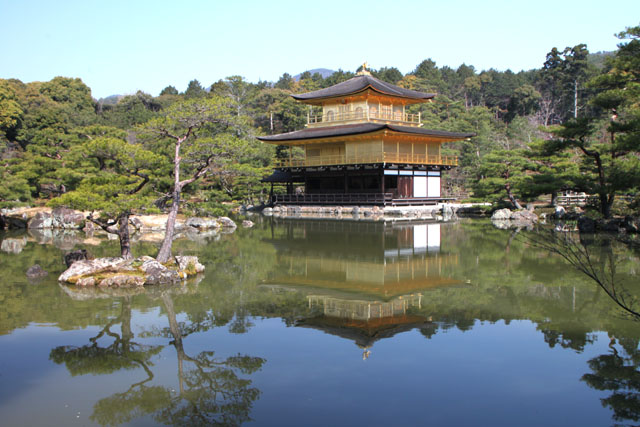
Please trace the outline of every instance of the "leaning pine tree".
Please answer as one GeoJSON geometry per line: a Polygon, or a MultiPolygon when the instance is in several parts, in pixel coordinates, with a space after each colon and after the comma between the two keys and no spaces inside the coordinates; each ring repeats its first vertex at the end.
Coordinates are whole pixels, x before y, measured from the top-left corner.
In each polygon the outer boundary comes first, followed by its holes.
{"type": "Polygon", "coordinates": [[[235,157],[241,142],[239,137],[245,128],[244,119],[238,116],[235,104],[231,99],[213,95],[206,98],[196,98],[172,105],[161,118],[152,120],[139,128],[139,137],[144,140],[146,145],[155,152],[164,152],[173,162],[173,179],[171,192],[166,196],[172,200],[167,221],[165,236],[156,259],[162,263],[166,263],[171,255],[176,220],[180,205],[182,192],[186,186],[209,174],[216,174],[225,170],[235,157]]]}

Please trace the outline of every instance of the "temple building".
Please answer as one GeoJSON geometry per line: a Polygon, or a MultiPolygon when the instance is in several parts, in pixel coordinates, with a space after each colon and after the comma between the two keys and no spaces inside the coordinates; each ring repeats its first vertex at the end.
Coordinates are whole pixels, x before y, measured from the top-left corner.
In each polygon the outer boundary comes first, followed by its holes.
{"type": "Polygon", "coordinates": [[[432,204],[442,200],[441,187],[442,172],[458,165],[457,157],[441,155],[441,147],[443,143],[471,138],[474,134],[447,132],[422,128],[421,115],[407,112],[409,105],[431,101],[436,95],[402,88],[376,79],[365,68],[353,78],[325,89],[291,96],[295,99],[314,107],[319,114],[308,114],[307,127],[302,130],[257,138],[265,143],[288,146],[288,157],[277,159],[274,172],[265,182],[286,184],[287,194],[274,196],[275,203],[316,204],[409,205],[432,204]],[[293,147],[300,147],[304,153],[302,157],[294,155],[293,147]],[[304,188],[303,192],[295,190],[304,188]]]}

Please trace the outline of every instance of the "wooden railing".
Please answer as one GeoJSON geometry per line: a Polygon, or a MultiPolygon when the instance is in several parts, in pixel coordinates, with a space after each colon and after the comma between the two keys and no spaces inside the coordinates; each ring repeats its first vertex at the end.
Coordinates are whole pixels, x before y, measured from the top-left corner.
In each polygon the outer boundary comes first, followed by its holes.
{"type": "Polygon", "coordinates": [[[338,122],[358,121],[371,122],[395,122],[413,125],[421,125],[421,117],[420,113],[416,114],[412,114],[399,112],[391,112],[381,111],[373,112],[365,109],[361,111],[352,111],[339,113],[315,115],[308,115],[308,125],[312,127],[315,126],[334,124],[338,122]]]}
{"type": "Polygon", "coordinates": [[[430,165],[453,166],[458,166],[458,156],[448,156],[417,154],[387,153],[366,153],[368,154],[346,155],[335,155],[315,156],[299,159],[294,158],[290,159],[275,159],[274,162],[275,167],[302,167],[325,166],[356,164],[394,163],[407,164],[430,165]]]}
{"type": "Polygon", "coordinates": [[[584,194],[568,195],[558,196],[556,202],[558,205],[567,207],[570,206],[584,206],[587,201],[589,196],[583,193],[584,194]]]}
{"type": "Polygon", "coordinates": [[[274,195],[272,200],[276,203],[287,204],[376,204],[384,204],[391,203],[394,196],[390,193],[332,193],[330,194],[294,194],[274,195]]]}

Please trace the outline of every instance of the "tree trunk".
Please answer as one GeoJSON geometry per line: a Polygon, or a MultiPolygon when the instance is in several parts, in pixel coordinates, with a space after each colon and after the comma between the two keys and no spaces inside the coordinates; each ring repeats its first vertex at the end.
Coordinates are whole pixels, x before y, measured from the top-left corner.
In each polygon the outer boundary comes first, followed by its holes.
{"type": "Polygon", "coordinates": [[[128,260],[133,258],[131,250],[129,229],[128,226],[130,213],[125,213],[120,216],[119,221],[119,226],[117,234],[119,238],[121,251],[121,257],[128,260]]]}
{"type": "Polygon", "coordinates": [[[522,210],[523,208],[512,193],[511,191],[510,184],[507,182],[505,185],[505,189],[507,193],[507,195],[509,199],[515,208],[515,209],[522,210]]]}
{"type": "Polygon", "coordinates": [[[574,119],[577,119],[578,115],[578,83],[577,79],[575,80],[574,81],[574,119]]]}
{"type": "Polygon", "coordinates": [[[615,195],[611,194],[601,193],[599,196],[600,199],[601,211],[602,214],[605,219],[611,219],[611,209],[614,201],[615,195]]]}
{"type": "Polygon", "coordinates": [[[167,219],[165,235],[159,252],[156,258],[157,261],[161,263],[166,263],[169,259],[171,257],[172,245],[175,229],[175,224],[179,208],[180,198],[180,191],[174,191],[173,198],[173,202],[167,219]]]}
{"type": "Polygon", "coordinates": [[[173,202],[167,220],[165,234],[160,250],[156,258],[157,261],[161,263],[166,263],[171,256],[172,245],[176,218],[178,213],[180,201],[180,195],[182,188],[180,182],[180,165],[181,161],[180,154],[181,143],[188,138],[188,134],[177,139],[176,141],[174,157],[174,181],[173,202]]]}
{"type": "Polygon", "coordinates": [[[557,205],[557,201],[558,195],[557,191],[553,191],[551,194],[551,205],[554,207],[558,206],[557,205]]]}
{"type": "Polygon", "coordinates": [[[101,228],[108,233],[117,235],[119,239],[121,252],[120,256],[124,259],[128,260],[133,258],[130,243],[130,235],[128,226],[130,214],[129,212],[124,212],[118,216],[114,222],[110,224],[109,222],[93,217],[93,213],[86,217],[87,219],[101,228]],[[116,223],[119,226],[116,228],[116,223]]]}

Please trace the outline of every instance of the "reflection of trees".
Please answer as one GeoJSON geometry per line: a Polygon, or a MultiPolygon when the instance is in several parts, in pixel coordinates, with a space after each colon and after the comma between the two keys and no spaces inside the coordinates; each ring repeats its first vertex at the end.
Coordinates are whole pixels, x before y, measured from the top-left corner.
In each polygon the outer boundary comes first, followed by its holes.
{"type": "Polygon", "coordinates": [[[133,341],[134,336],[131,329],[131,307],[130,296],[122,299],[122,307],[120,316],[112,320],[94,337],[90,339],[91,344],[79,347],[71,346],[61,346],[53,349],[50,354],[50,359],[56,363],[60,364],[64,363],[67,368],[72,375],[95,374],[108,374],[123,369],[135,369],[141,366],[147,374],[148,378],[136,386],[151,380],[153,375],[150,369],[151,363],[149,359],[161,350],[163,346],[150,346],[142,345],[133,341]],[[98,340],[106,336],[113,338],[112,344],[106,347],[99,346],[98,340]],[[110,330],[117,323],[121,323],[121,331],[120,335],[110,330]]]}
{"type": "Polygon", "coordinates": [[[179,425],[211,424],[237,425],[250,420],[249,414],[252,404],[259,396],[261,391],[251,386],[251,380],[239,378],[238,373],[250,374],[260,369],[265,360],[261,358],[239,355],[229,357],[225,359],[215,359],[213,351],[203,351],[194,357],[188,356],[183,347],[183,340],[187,335],[177,321],[172,298],[167,292],[161,296],[169,319],[169,328],[161,331],[161,335],[173,338],[170,343],[177,349],[179,393],[173,395],[167,405],[155,418],[163,423],[179,425]]]}
{"type": "Polygon", "coordinates": [[[540,328],[544,337],[544,341],[548,344],[550,348],[554,348],[557,345],[565,349],[570,348],[577,351],[583,351],[587,344],[591,344],[596,340],[595,336],[582,329],[576,330],[568,326],[564,328],[563,332],[547,328],[540,328]]]}
{"type": "Polygon", "coordinates": [[[529,241],[535,246],[547,250],[560,256],[576,269],[594,281],[623,311],[640,321],[640,308],[638,308],[638,295],[632,294],[621,278],[618,269],[620,262],[613,249],[611,239],[604,239],[590,242],[573,238],[569,233],[560,234],[552,232],[529,235],[529,241]]]}
{"type": "Polygon", "coordinates": [[[216,358],[213,351],[203,351],[195,356],[188,355],[184,350],[183,341],[190,333],[204,331],[216,326],[205,316],[202,322],[178,323],[172,297],[167,290],[160,295],[167,313],[169,327],[155,331],[154,335],[168,338],[176,351],[178,364],[178,390],[153,384],[154,374],[152,370],[153,364],[150,359],[162,350],[163,345],[147,346],[136,343],[131,327],[131,306],[130,297],[123,297],[121,315],[112,320],[94,337],[90,339],[90,344],[81,347],[63,346],[52,349],[50,359],[57,363],[64,363],[72,375],[95,374],[109,374],[119,370],[142,368],[146,374],[146,378],[133,384],[125,391],[100,400],[95,404],[91,420],[104,425],[115,425],[129,422],[136,418],[149,415],[158,423],[180,425],[222,424],[227,425],[237,425],[250,420],[249,414],[253,403],[260,395],[260,391],[251,385],[251,380],[242,378],[238,375],[254,373],[261,368],[265,360],[261,358],[237,355],[226,358],[216,358]],[[98,344],[109,336],[114,341],[104,348],[98,344]],[[121,322],[121,333],[112,332],[112,327],[121,322]]]}
{"type": "Polygon", "coordinates": [[[608,397],[601,399],[602,405],[613,410],[613,419],[620,422],[628,420],[636,422],[640,420],[640,373],[639,369],[640,355],[637,342],[621,342],[623,348],[619,351],[616,345],[616,340],[614,337],[610,342],[611,353],[592,358],[588,363],[592,373],[583,375],[582,380],[594,389],[614,392],[608,397]]]}

